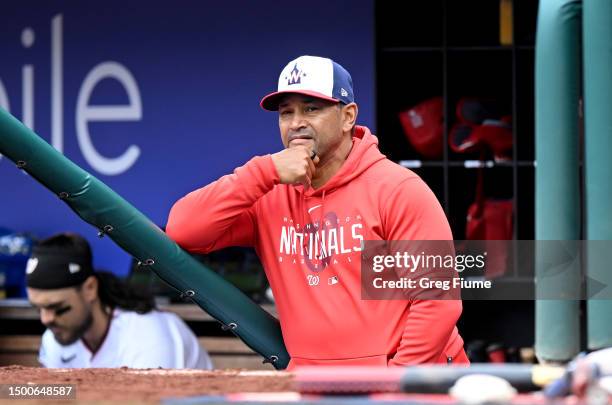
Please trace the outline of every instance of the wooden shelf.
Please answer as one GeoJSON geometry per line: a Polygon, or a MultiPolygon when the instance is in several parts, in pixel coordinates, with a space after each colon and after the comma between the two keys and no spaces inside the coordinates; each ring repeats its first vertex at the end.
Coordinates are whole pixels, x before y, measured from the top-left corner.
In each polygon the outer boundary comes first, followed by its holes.
{"type": "MultiPolygon", "coordinates": [[[[39,315],[38,310],[29,304],[28,300],[22,299],[7,299],[5,300],[0,300],[0,321],[4,319],[19,320],[39,320],[39,315]]],[[[188,322],[217,322],[210,315],[205,312],[198,306],[194,304],[167,304],[165,305],[158,305],[158,309],[175,313],[184,320],[188,322]]],[[[275,305],[261,305],[265,311],[276,317],[277,315],[275,305]]]]}

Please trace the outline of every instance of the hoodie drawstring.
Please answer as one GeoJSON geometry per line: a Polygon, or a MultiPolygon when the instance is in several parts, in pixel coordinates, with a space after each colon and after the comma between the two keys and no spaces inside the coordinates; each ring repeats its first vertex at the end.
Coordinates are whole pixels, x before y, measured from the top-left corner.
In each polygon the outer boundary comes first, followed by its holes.
{"type": "MultiPolygon", "coordinates": [[[[325,200],[326,190],[323,190],[321,197],[321,206],[319,210],[318,226],[316,226],[316,222],[312,221],[305,201],[311,197],[303,195],[300,201],[300,209],[302,213],[302,233],[303,233],[301,250],[304,252],[304,260],[311,265],[317,263],[323,265],[328,257],[328,256],[323,257],[320,263],[317,256],[322,256],[325,251],[322,239],[322,234],[325,224],[325,200]],[[313,246],[313,253],[309,248],[310,244],[313,246]],[[316,249],[315,248],[315,243],[317,244],[316,249]],[[306,235],[308,234],[308,241],[306,235]]],[[[314,270],[312,267],[311,270],[318,271],[323,269],[314,270]]]]}

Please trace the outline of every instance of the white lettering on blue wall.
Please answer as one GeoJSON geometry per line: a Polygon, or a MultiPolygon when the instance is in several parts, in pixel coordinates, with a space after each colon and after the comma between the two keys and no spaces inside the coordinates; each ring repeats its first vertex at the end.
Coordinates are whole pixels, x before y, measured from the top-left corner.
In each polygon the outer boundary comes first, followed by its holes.
{"type": "Polygon", "coordinates": [[[81,150],[86,160],[95,170],[107,175],[115,175],[123,173],[135,163],[140,154],[140,149],[133,144],[120,156],[116,158],[107,158],[98,153],[91,140],[87,124],[91,121],[117,121],[140,120],[142,116],[142,105],[140,95],[136,81],[129,71],[123,66],[115,62],[104,62],[92,69],[86,77],[79,92],[76,110],[76,124],[77,136],[81,150]],[[127,92],[130,105],[120,105],[94,106],[88,104],[91,94],[98,83],[105,78],[112,78],[121,83],[127,92]]]}
{"type": "MultiPolygon", "coordinates": [[[[138,159],[141,153],[140,148],[136,145],[129,145],[121,155],[114,157],[102,156],[95,147],[87,124],[91,122],[141,121],[143,113],[141,96],[137,81],[127,67],[115,61],[104,61],[94,66],[84,78],[78,93],[75,111],[76,136],[80,150],[88,164],[99,173],[107,175],[119,175],[130,169],[138,159]],[[117,105],[89,105],[90,98],[98,83],[105,79],[114,79],[122,85],[127,94],[128,100],[127,104],[117,105]]],[[[52,18],[51,27],[51,145],[61,153],[64,149],[64,105],[63,82],[64,75],[63,54],[63,15],[59,14],[52,18]]],[[[35,130],[34,79],[34,66],[27,64],[22,67],[22,122],[31,129],[35,130]]],[[[32,47],[35,41],[35,34],[33,28],[27,27],[22,31],[21,42],[25,49],[32,47]]],[[[0,77],[0,107],[10,112],[11,106],[9,95],[3,82],[0,77]]]]}

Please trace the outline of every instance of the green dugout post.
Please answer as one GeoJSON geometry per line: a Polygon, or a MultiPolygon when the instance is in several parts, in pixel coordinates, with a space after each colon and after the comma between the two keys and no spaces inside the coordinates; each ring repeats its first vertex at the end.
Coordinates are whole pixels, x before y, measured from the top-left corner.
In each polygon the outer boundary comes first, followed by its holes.
{"type": "Polygon", "coordinates": [[[587,242],[587,275],[594,282],[587,285],[587,322],[588,348],[592,350],[612,346],[612,303],[610,291],[612,287],[612,252],[608,247],[612,240],[612,211],[610,207],[612,200],[612,63],[612,0],[585,0],[583,8],[583,35],[585,140],[586,240],[591,241],[608,241],[606,242],[587,242]],[[603,291],[600,286],[596,289],[597,283],[603,284],[603,291]]]}
{"type": "MultiPolygon", "coordinates": [[[[578,105],[580,86],[580,72],[581,0],[540,0],[536,41],[535,104],[536,130],[536,194],[535,198],[536,240],[541,241],[552,240],[575,241],[580,239],[579,139],[578,105]]],[[[559,269],[551,268],[550,263],[555,263],[555,251],[552,244],[539,243],[536,249],[536,332],[535,346],[537,358],[544,361],[561,362],[569,360],[579,352],[579,302],[580,274],[579,261],[559,269]],[[551,300],[544,297],[556,297],[551,300]]]]}

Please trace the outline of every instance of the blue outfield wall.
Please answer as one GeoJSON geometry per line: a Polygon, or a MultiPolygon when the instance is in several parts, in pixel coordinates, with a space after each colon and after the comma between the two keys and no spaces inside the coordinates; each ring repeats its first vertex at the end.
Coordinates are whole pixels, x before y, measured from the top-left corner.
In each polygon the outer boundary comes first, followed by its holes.
{"type": "MultiPolygon", "coordinates": [[[[329,56],[351,71],[360,108],[359,123],[374,126],[374,64],[373,1],[319,0],[302,3],[265,0],[224,2],[187,0],[169,1],[109,1],[99,2],[55,1],[8,1],[3,4],[0,22],[0,104],[75,162],[102,180],[153,220],[163,226],[172,203],[182,195],[233,170],[253,156],[281,150],[276,114],[262,111],[259,106],[260,98],[275,88],[279,72],[288,61],[302,54],[329,56]]],[[[41,238],[66,229],[84,234],[93,244],[96,267],[126,275],[131,258],[108,239],[97,239],[96,230],[81,221],[56,197],[18,169],[7,158],[0,158],[0,227],[29,232],[41,238]]]]}

